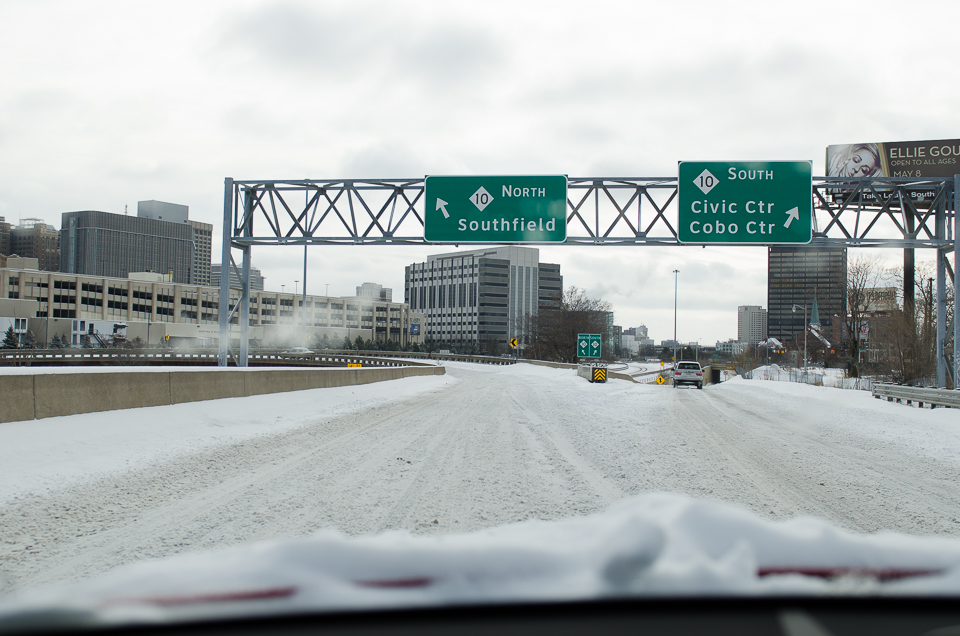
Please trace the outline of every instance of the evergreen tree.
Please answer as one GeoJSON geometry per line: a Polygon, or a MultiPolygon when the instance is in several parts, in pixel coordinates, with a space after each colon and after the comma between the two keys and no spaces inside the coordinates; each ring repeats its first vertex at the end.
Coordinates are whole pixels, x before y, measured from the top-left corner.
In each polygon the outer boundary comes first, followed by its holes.
{"type": "Polygon", "coordinates": [[[0,343],[0,348],[5,349],[15,349],[19,348],[19,345],[17,337],[13,331],[13,327],[12,325],[7,329],[3,340],[1,345],[0,343]]]}

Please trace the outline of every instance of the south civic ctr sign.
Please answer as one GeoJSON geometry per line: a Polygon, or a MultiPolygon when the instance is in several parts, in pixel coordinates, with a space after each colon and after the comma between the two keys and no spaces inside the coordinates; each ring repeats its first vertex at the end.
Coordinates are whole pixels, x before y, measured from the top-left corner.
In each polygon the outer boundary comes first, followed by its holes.
{"type": "Polygon", "coordinates": [[[447,243],[527,243],[560,242],[566,241],[567,178],[562,176],[428,176],[425,180],[424,239],[428,242],[447,243]]]}
{"type": "Polygon", "coordinates": [[[772,161],[767,162],[680,162],[678,178],[678,240],[682,243],[707,244],[808,244],[812,238],[812,161],[772,161]]]}

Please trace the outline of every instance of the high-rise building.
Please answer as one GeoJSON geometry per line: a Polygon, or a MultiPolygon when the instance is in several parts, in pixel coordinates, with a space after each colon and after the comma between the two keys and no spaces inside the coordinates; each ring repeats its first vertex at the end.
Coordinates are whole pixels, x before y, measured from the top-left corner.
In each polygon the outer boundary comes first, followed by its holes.
{"type": "MultiPolygon", "coordinates": [[[[250,271],[250,283],[251,291],[264,291],[264,278],[261,272],[258,268],[251,266],[250,271]]],[[[211,266],[210,285],[219,289],[221,280],[221,264],[218,263],[211,266]]],[[[231,267],[230,274],[230,289],[242,289],[238,272],[231,267]]]]}
{"type": "Polygon", "coordinates": [[[211,244],[213,225],[189,219],[189,207],[185,205],[150,200],[138,202],[137,215],[141,218],[147,218],[174,223],[186,224],[193,229],[194,255],[191,270],[192,284],[205,285],[211,285],[211,244]]]}
{"type": "Polygon", "coordinates": [[[427,261],[407,266],[405,273],[405,300],[413,310],[425,313],[424,338],[461,346],[492,343],[505,347],[514,336],[522,341],[527,332],[527,320],[538,313],[540,307],[558,303],[562,285],[559,264],[539,263],[539,250],[535,248],[506,246],[429,256],[427,261]]]}
{"type": "Polygon", "coordinates": [[[52,225],[48,225],[42,219],[22,219],[17,226],[10,230],[9,239],[9,254],[14,254],[26,258],[36,258],[41,271],[58,271],[60,259],[59,240],[59,233],[52,225]]]}
{"type": "Polygon", "coordinates": [[[194,257],[192,273],[193,277],[193,284],[206,285],[211,285],[211,248],[213,225],[188,219],[187,224],[193,229],[194,251],[194,257]]]}
{"type": "Polygon", "coordinates": [[[159,220],[176,223],[188,223],[189,217],[189,207],[185,205],[184,205],[151,200],[138,202],[137,217],[159,220]]]}
{"type": "Polygon", "coordinates": [[[539,285],[538,300],[539,307],[560,308],[563,290],[563,279],[560,273],[560,264],[540,263],[539,270],[538,281],[539,285]]]}
{"type": "Polygon", "coordinates": [[[5,221],[4,217],[0,216],[0,255],[6,256],[11,254],[10,247],[10,240],[11,224],[5,221]]]}
{"type": "Polygon", "coordinates": [[[830,324],[833,316],[844,316],[846,311],[846,247],[814,246],[773,246],[768,249],[768,335],[785,343],[803,334],[805,316],[803,307],[806,306],[806,315],[809,322],[815,291],[821,323],[830,324]],[[793,305],[797,305],[797,310],[793,311],[793,305]]]}
{"type": "Polygon", "coordinates": [[[186,222],[176,222],[141,216],[135,217],[98,211],[80,211],[63,213],[60,233],[61,245],[61,272],[126,279],[130,272],[157,272],[171,275],[173,282],[192,285],[195,253],[194,229],[186,222]]]}
{"type": "Polygon", "coordinates": [[[761,306],[738,306],[738,341],[755,345],[761,341],[766,340],[767,336],[767,312],[761,306]]]}

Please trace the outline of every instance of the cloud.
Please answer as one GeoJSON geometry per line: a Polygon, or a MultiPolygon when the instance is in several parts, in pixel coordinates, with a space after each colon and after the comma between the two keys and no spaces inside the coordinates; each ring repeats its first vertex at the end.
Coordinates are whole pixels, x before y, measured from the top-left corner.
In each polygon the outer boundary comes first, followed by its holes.
{"type": "Polygon", "coordinates": [[[423,159],[407,145],[388,142],[376,142],[347,152],[341,162],[341,175],[357,175],[366,178],[420,178],[430,170],[430,162],[423,159]]]}
{"type": "Polygon", "coordinates": [[[487,79],[504,61],[504,47],[488,32],[458,23],[433,24],[411,14],[400,13],[391,5],[379,5],[376,11],[359,10],[352,4],[318,7],[314,5],[291,2],[274,2],[236,15],[220,34],[217,48],[224,57],[240,54],[246,62],[255,62],[275,71],[298,74],[316,81],[352,83],[369,79],[396,87],[413,80],[423,87],[439,92],[456,89],[487,79]]]}

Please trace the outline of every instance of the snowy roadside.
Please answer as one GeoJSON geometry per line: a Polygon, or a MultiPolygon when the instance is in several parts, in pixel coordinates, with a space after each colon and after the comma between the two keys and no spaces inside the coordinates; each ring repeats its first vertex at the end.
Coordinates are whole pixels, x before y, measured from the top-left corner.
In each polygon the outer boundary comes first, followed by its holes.
{"type": "Polygon", "coordinates": [[[736,396],[745,403],[764,407],[773,415],[782,414],[801,415],[804,420],[815,426],[828,425],[832,428],[862,437],[893,444],[917,454],[960,466],[960,416],[955,409],[921,409],[904,404],[890,403],[873,397],[870,392],[773,380],[747,380],[737,377],[714,388],[736,396]]]}
{"type": "Polygon", "coordinates": [[[122,471],[196,452],[206,448],[284,431],[448,387],[458,381],[452,375],[415,377],[355,386],[319,389],[240,398],[231,398],[165,406],[102,412],[0,424],[0,504],[22,493],[64,487],[77,481],[113,472],[122,471]]]}

